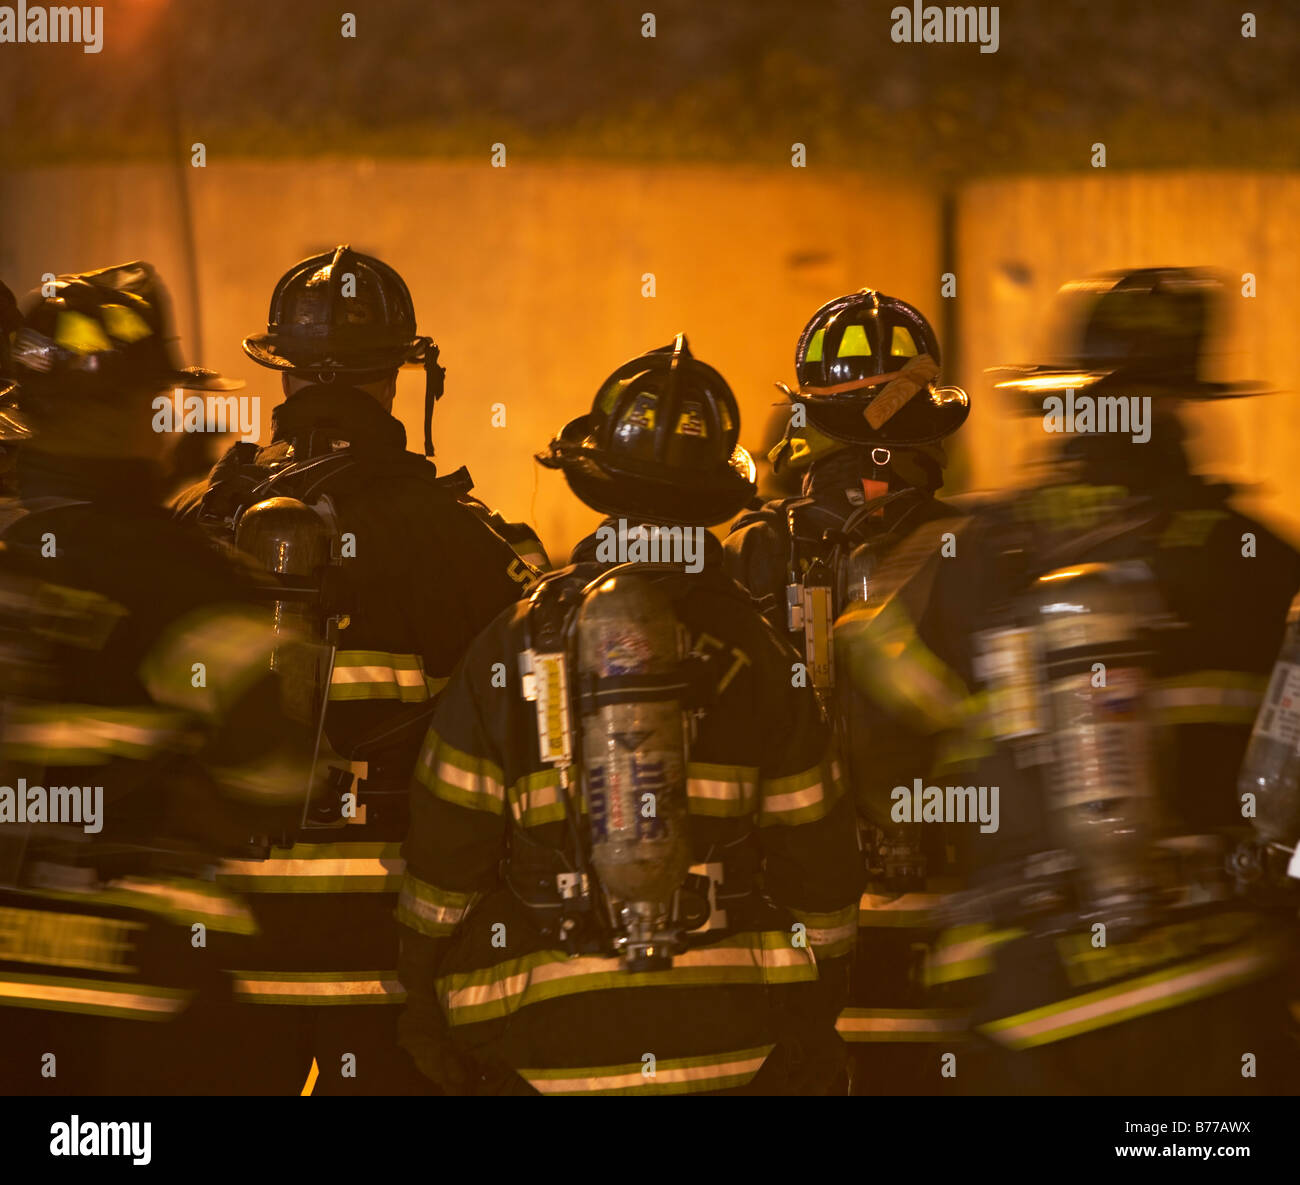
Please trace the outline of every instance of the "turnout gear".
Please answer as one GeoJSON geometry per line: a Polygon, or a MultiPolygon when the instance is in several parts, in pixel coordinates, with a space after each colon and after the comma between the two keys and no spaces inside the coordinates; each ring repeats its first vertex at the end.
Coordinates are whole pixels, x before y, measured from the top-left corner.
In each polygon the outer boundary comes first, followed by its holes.
{"type": "Polygon", "coordinates": [[[282,276],[272,295],[266,332],[244,339],[244,352],[259,365],[329,383],[338,375],[355,376],[393,370],[407,364],[423,364],[426,373],[424,455],[433,455],[431,428],[433,405],[444,393],[445,368],[438,363],[439,350],[430,337],[417,335],[414,306],[407,285],[393,268],[376,258],[340,245],[333,251],[302,260],[282,276]]]}
{"type": "MultiPolygon", "coordinates": [[[[407,829],[407,787],[434,702],[473,636],[535,581],[537,573],[492,526],[492,514],[467,493],[473,484],[464,470],[443,479],[428,459],[405,450],[406,430],[371,396],[340,381],[320,382],[296,390],[274,411],[272,441],[263,447],[239,443],[216,465],[209,480],[181,495],[174,507],[226,545],[239,542],[280,574],[274,596],[282,622],[299,616],[308,627],[312,646],[281,647],[276,657],[300,713],[314,712],[327,777],[293,835],[264,861],[228,860],[219,882],[247,895],[267,940],[236,972],[236,997],[245,1006],[241,1022],[260,1048],[246,1090],[298,1094],[316,1060],[315,1093],[427,1093],[429,1086],[396,1047],[396,1013],[406,994],[397,974],[398,936],[393,914],[402,873],[400,845],[407,829]],[[342,1055],[355,1055],[355,1077],[344,1077],[342,1055]]],[[[388,283],[389,271],[337,252],[314,269],[302,264],[289,278],[311,291],[308,308],[346,310],[345,271],[355,265],[359,294],[388,283]]],[[[291,311],[282,312],[283,331],[259,346],[295,363],[322,368],[356,358],[363,330],[304,343],[293,335],[291,311]]],[[[405,306],[393,296],[385,307],[401,329],[405,306]]],[[[390,324],[387,349],[407,341],[409,325],[394,336],[390,324]]],[[[275,308],[290,310],[292,291],[275,308]]]]}
{"type": "Polygon", "coordinates": [[[590,507],[628,520],[695,525],[720,522],[735,513],[753,497],[755,470],[749,454],[739,445],[739,409],[730,387],[718,372],[692,355],[684,333],[672,343],[627,361],[601,384],[591,412],[568,423],[537,459],[544,467],[561,469],[575,495],[590,507]]]}
{"type": "Polygon", "coordinates": [[[266,847],[248,837],[278,835],[301,810],[305,761],[290,724],[281,714],[270,666],[274,636],[247,578],[157,509],[148,465],[132,460],[46,455],[35,441],[17,456],[18,497],[3,509],[4,546],[0,556],[0,748],[5,786],[0,792],[0,849],[7,855],[0,878],[0,1025],[5,1093],[220,1093],[230,1089],[238,1050],[211,1037],[223,1025],[230,992],[219,968],[236,960],[256,928],[252,917],[233,895],[212,883],[212,867],[223,854],[258,856],[266,847]],[[57,1076],[42,1074],[52,1052],[57,1076]]]}
{"type": "Polygon", "coordinates": [[[851,1000],[837,1022],[843,1038],[861,1051],[855,1058],[854,1091],[913,1092],[923,1071],[918,1044],[950,1039],[959,1019],[930,1006],[916,952],[932,939],[945,893],[955,886],[951,859],[938,829],[891,821],[887,800],[892,786],[928,772],[939,756],[933,731],[856,686],[851,676],[858,659],[838,635],[838,620],[855,605],[880,602],[893,581],[904,582],[924,561],[924,552],[899,546],[912,535],[938,544],[940,532],[960,522],[961,511],[933,496],[943,483],[944,447],[935,436],[953,432],[965,418],[964,394],[943,416],[917,402],[901,410],[891,437],[919,443],[887,445],[862,416],[912,357],[938,361],[939,346],[929,325],[911,305],[867,288],[825,304],[800,335],[795,358],[806,421],[794,416],[771,456],[775,467],[804,471],[802,496],[775,501],[736,520],[725,543],[730,569],[798,649],[847,762],[847,780],[859,812],[868,883],[860,904],[860,930],[851,1000]]]}
{"type": "Polygon", "coordinates": [[[1204,373],[1207,349],[1227,301],[1224,281],[1212,272],[1194,268],[1158,267],[1105,274],[1065,284],[1059,291],[1048,348],[1056,355],[1054,362],[1041,365],[1002,366],[993,371],[1009,375],[995,385],[1033,401],[1051,392],[1089,388],[1101,383],[1112,389],[1127,385],[1153,388],[1183,398],[1227,398],[1264,393],[1263,385],[1256,382],[1225,383],[1208,380],[1204,373]]]}
{"type": "MultiPolygon", "coordinates": [[[[790,686],[790,654],[721,571],[721,552],[708,536],[702,573],[646,572],[684,628],[703,667],[693,682],[707,707],[698,718],[685,763],[686,888],[700,901],[669,967],[621,962],[584,902],[583,876],[597,882],[610,871],[595,864],[604,833],[538,746],[538,701],[526,700],[524,682],[491,687],[495,663],[513,672],[519,654],[533,652],[532,674],[541,680],[551,643],[523,604],[504,614],[475,642],[439,705],[417,771],[399,919],[411,932],[403,942],[403,979],[409,994],[402,1039],[422,1068],[449,1089],[554,1093],[676,1093],[725,1090],[823,1090],[840,1057],[832,1027],[861,884],[849,803],[810,691],[790,686]],[[644,1074],[646,1050],[655,1056],[654,1075],[644,1074]]],[[[604,587],[605,568],[591,560],[598,544],[590,537],[574,553],[575,566],[549,577],[541,595],[561,596],[604,587]]],[[[626,697],[660,694],[666,710],[685,693],[670,686],[652,690],[628,677],[626,697]]],[[[569,723],[577,735],[608,734],[598,707],[594,724],[569,723]]],[[[620,695],[614,675],[591,694],[620,695]]],[[[679,856],[669,853],[667,882],[677,878],[679,856]]],[[[609,749],[603,740],[596,757],[609,769],[609,749]]]]}
{"type": "Polygon", "coordinates": [[[856,651],[853,679],[874,696],[914,713],[944,744],[946,781],[1000,789],[1004,808],[996,831],[966,827],[964,851],[972,894],[947,911],[950,928],[931,954],[927,976],[936,987],[972,998],[974,1039],[966,1046],[963,1090],[1044,1093],[1216,1093],[1291,1091],[1298,1085],[1282,1041],[1289,926],[1283,914],[1233,901],[1224,863],[1246,822],[1230,795],[1277,643],[1283,612],[1300,582],[1300,556],[1265,527],[1234,510],[1231,489],[1196,477],[1189,468],[1177,419],[1158,416],[1148,444],[1117,436],[1080,434],[1065,441],[1049,481],[973,508],[949,555],[930,545],[920,572],[879,603],[849,610],[836,625],[839,637],[856,651]],[[1148,611],[1147,576],[1127,585],[1118,575],[1146,570],[1159,594],[1160,612],[1148,611]],[[1241,1051],[1267,1050],[1255,1079],[1241,1077],[1241,1051]],[[1074,825],[1059,827],[1075,798],[1097,804],[1074,825]],[[1127,802],[1133,827],[1111,825],[1127,802]]]}
{"type": "MultiPolygon", "coordinates": [[[[498,1093],[827,1092],[843,1057],[833,1027],[851,949],[860,879],[849,804],[812,693],[790,677],[792,655],[723,570],[720,546],[703,530],[704,565],[695,573],[665,563],[613,565],[601,549],[620,526],[607,522],[575,550],[571,566],[546,578],[528,604],[504,613],[475,641],[435,714],[416,773],[399,920],[406,926],[402,973],[409,992],[401,1039],[423,1071],[448,1089],[498,1093]],[[494,670],[520,673],[499,691],[494,670]]],[[[689,418],[709,430],[696,461],[719,480],[733,455],[739,414],[721,376],[691,358],[681,335],[672,347],[646,355],[616,372],[579,432],[588,443],[550,451],[580,496],[599,508],[611,496],[658,516],[669,509],[663,477],[685,463],[682,452],[639,435],[653,425],[664,435],[689,418]],[[626,446],[654,462],[625,469],[616,423],[627,423],[626,446]],[[573,478],[575,459],[595,456],[602,479],[573,478]],[[640,397],[653,419],[632,423],[640,397]]],[[[739,491],[733,486],[694,511],[697,522],[717,522],[739,491]]]]}
{"type": "Polygon", "coordinates": [[[946,437],[959,428],[969,413],[969,398],[960,388],[938,386],[940,359],[938,340],[927,320],[911,304],[866,288],[828,302],[817,311],[801,333],[795,352],[797,391],[779,382],[777,386],[795,404],[803,408],[808,421],[827,436],[840,441],[894,446],[921,445],[946,437]]]}

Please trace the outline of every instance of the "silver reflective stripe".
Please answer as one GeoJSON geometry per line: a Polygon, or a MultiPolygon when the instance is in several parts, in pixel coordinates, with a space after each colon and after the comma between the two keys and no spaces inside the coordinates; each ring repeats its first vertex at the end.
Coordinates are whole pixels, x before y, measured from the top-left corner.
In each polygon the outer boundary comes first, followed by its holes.
{"type": "Polygon", "coordinates": [[[150,1019],[165,1019],[183,1011],[192,995],[182,990],[148,986],[109,986],[97,981],[8,973],[0,975],[0,1002],[35,1008],[115,1016],[137,1015],[150,1019]]]}
{"type": "Polygon", "coordinates": [[[321,973],[293,973],[241,971],[232,973],[235,994],[247,1002],[282,1004],[395,1004],[405,1002],[406,992],[395,972],[321,973]]]}
{"type": "Polygon", "coordinates": [[[939,1040],[962,1035],[967,1025],[966,1019],[958,1014],[934,1010],[845,1008],[837,1021],[836,1028],[845,1041],[918,1042],[939,1040]]]}

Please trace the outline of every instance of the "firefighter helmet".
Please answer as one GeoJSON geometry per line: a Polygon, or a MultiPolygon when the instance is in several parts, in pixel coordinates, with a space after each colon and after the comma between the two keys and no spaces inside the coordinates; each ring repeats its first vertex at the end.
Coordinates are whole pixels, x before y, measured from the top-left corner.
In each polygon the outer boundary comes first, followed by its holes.
{"type": "Polygon", "coordinates": [[[57,276],[52,296],[38,290],[31,294],[23,322],[11,336],[11,367],[23,395],[91,396],[134,391],[159,391],[174,387],[211,391],[237,390],[245,384],[199,367],[182,367],[176,354],[169,298],[152,265],[139,261],[89,272],[57,276]]]}
{"type": "Polygon", "coordinates": [[[4,401],[16,388],[10,357],[10,335],[18,329],[23,321],[13,292],[0,281],[0,401],[4,401]]]}
{"type": "Polygon", "coordinates": [[[562,469],[574,494],[592,508],[631,519],[688,525],[715,525],[742,509],[756,493],[754,462],[738,443],[740,419],[737,401],[721,373],[692,356],[685,334],[678,334],[674,342],[627,361],[603,381],[590,413],[571,421],[536,459],[546,467],[562,469]]]}
{"type": "Polygon", "coordinates": [[[10,335],[20,327],[23,320],[13,293],[6,285],[0,282],[0,484],[12,467],[16,452],[16,447],[33,435],[32,426],[17,407],[17,389],[10,358],[10,335]]]}
{"type": "Polygon", "coordinates": [[[805,407],[808,421],[836,440],[886,446],[920,445],[940,439],[959,429],[969,413],[969,398],[961,388],[938,386],[940,355],[938,340],[927,319],[914,306],[866,287],[826,303],[812,316],[799,337],[795,357],[798,391],[777,384],[792,402],[805,407]]]}
{"type": "Polygon", "coordinates": [[[335,374],[358,375],[396,369],[410,362],[425,366],[424,452],[433,455],[431,422],[434,404],[444,393],[445,368],[438,363],[439,350],[430,337],[417,335],[415,311],[408,287],[396,270],[377,258],[354,251],[344,244],[332,251],[301,260],[280,278],[272,295],[266,332],[244,339],[243,350],[257,364],[285,372],[331,380],[335,374]]]}
{"type": "Polygon", "coordinates": [[[382,370],[421,360],[430,338],[417,336],[414,307],[407,285],[391,266],[342,244],[332,251],[301,260],[280,278],[272,295],[266,331],[244,339],[244,352],[257,364],[282,371],[353,374],[382,370]]]}
{"type": "Polygon", "coordinates": [[[1058,294],[1048,348],[1056,357],[1048,364],[996,367],[993,372],[1011,374],[996,387],[1030,397],[1071,388],[1078,389],[1104,381],[1167,389],[1170,393],[1204,399],[1260,394],[1265,390],[1263,384],[1210,382],[1203,375],[1207,350],[1226,291],[1222,279],[1205,269],[1178,267],[1154,267],[1121,272],[1112,272],[1064,285],[1058,294]]]}

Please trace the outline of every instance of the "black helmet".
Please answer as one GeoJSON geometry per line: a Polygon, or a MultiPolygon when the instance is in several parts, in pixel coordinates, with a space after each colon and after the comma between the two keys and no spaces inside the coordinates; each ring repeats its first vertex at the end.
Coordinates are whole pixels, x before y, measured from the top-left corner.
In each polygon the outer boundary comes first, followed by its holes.
{"type": "Polygon", "coordinates": [[[919,445],[941,439],[958,429],[969,414],[969,398],[960,388],[936,386],[940,360],[939,343],[930,324],[916,308],[901,300],[865,288],[823,304],[806,325],[797,343],[795,359],[798,391],[777,384],[793,403],[805,405],[808,421],[835,440],[887,446],[919,445]]]}
{"type": "Polygon", "coordinates": [[[756,493],[753,459],[738,443],[740,419],[737,401],[725,380],[716,370],[692,356],[684,333],[672,342],[620,365],[601,385],[590,413],[571,421],[537,458],[545,467],[562,469],[574,494],[594,509],[640,521],[706,526],[723,522],[744,507],[756,493]]]}
{"type": "Polygon", "coordinates": [[[20,327],[23,319],[12,291],[0,281],[0,462],[8,457],[9,447],[31,437],[32,430],[25,417],[18,411],[14,397],[17,389],[10,358],[10,335],[20,327]]]}
{"type": "Polygon", "coordinates": [[[89,272],[57,276],[52,296],[39,289],[32,293],[21,325],[11,334],[11,368],[25,398],[28,394],[66,396],[109,394],[135,389],[160,391],[170,387],[224,392],[241,388],[244,384],[198,367],[182,368],[176,355],[169,300],[165,289],[150,263],[134,262],[89,272]]]}
{"type": "Polygon", "coordinates": [[[18,329],[23,321],[13,292],[0,281],[0,400],[4,400],[13,393],[16,387],[10,356],[10,335],[18,329]]]}
{"type": "Polygon", "coordinates": [[[1205,353],[1225,291],[1224,282],[1211,272],[1198,268],[1160,267],[1108,273],[1063,285],[1058,294],[1050,345],[1056,359],[1048,364],[998,367],[993,372],[1013,375],[996,386],[1030,397],[1089,386],[1102,381],[1166,388],[1172,393],[1198,398],[1219,398],[1263,393],[1262,383],[1213,383],[1202,378],[1205,353]]]}
{"type": "Polygon", "coordinates": [[[254,362],[272,369],[310,375],[356,375],[398,368],[407,363],[423,363],[426,370],[425,453],[432,455],[431,420],[433,403],[443,394],[445,369],[438,364],[438,348],[429,337],[417,335],[415,313],[409,290],[399,274],[383,261],[340,244],[335,250],[300,261],[279,279],[272,296],[266,332],[244,339],[243,350],[254,362]]]}

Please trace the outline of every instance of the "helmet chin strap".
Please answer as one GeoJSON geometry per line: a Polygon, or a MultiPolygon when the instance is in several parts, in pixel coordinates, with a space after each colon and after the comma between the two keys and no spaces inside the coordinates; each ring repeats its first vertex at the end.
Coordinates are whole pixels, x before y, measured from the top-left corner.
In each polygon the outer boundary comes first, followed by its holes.
{"type": "Polygon", "coordinates": [[[434,447],[432,435],[432,419],[435,402],[444,394],[445,376],[445,368],[438,363],[439,347],[430,340],[424,350],[423,359],[426,377],[424,409],[424,455],[431,458],[434,454],[434,447]]]}

